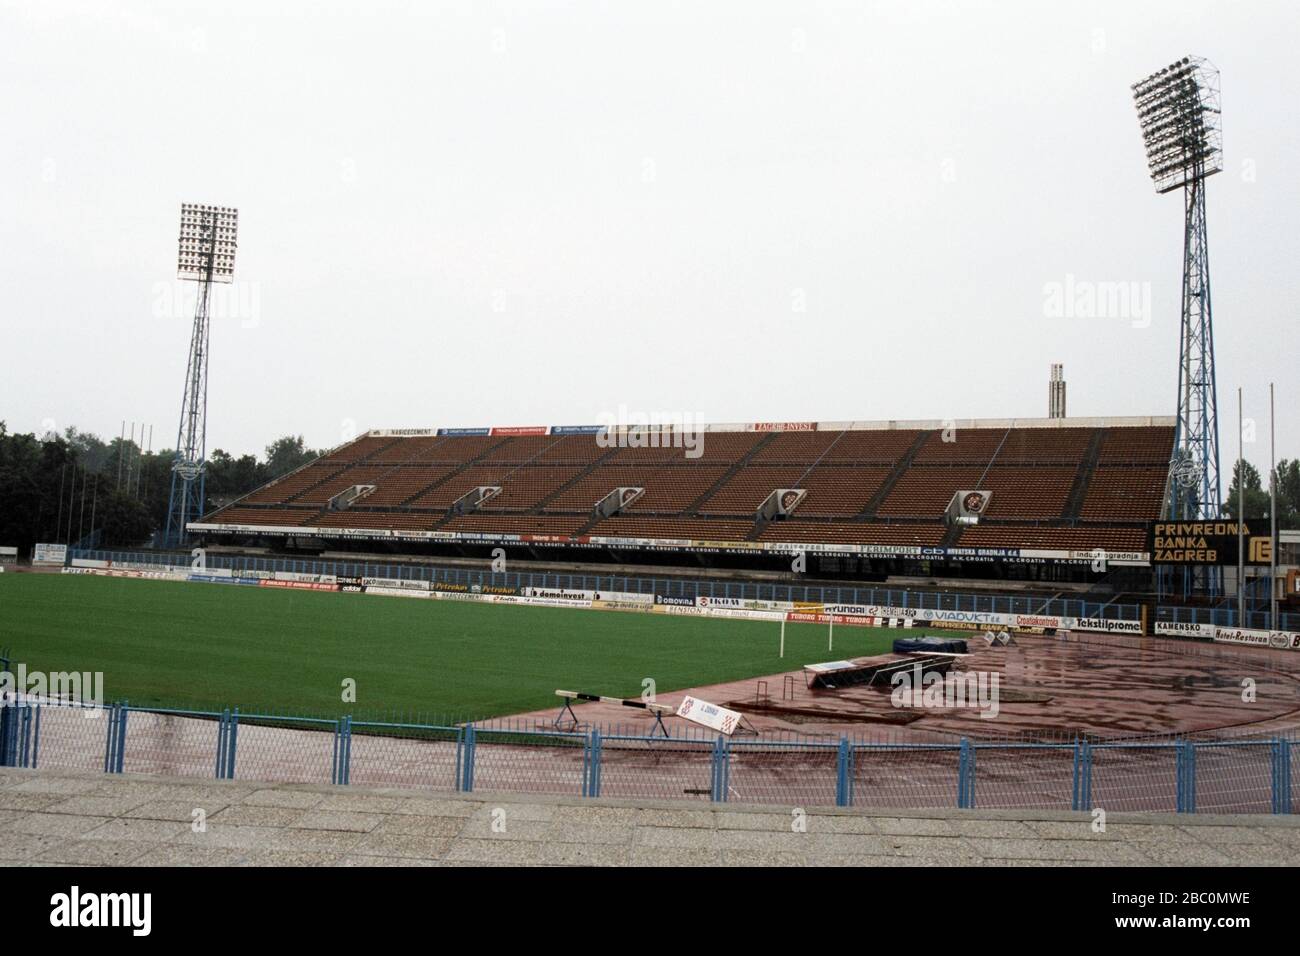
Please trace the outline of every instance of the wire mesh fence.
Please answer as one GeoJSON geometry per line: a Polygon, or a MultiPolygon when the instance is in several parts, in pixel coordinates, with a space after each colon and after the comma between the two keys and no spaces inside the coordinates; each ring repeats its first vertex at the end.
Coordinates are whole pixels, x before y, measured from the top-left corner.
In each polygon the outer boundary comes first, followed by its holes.
{"type": "Polygon", "coordinates": [[[1218,738],[1145,740],[1021,739],[909,742],[888,731],[853,739],[782,734],[727,738],[693,730],[647,736],[643,726],[557,728],[534,721],[497,721],[486,724],[432,724],[207,710],[173,710],[117,705],[102,708],[55,701],[5,707],[0,765],[289,782],[402,787],[433,791],[487,791],[620,798],[711,801],[799,807],[828,806],[903,809],[956,807],[1133,812],[1296,813],[1300,773],[1300,741],[1293,735],[1240,734],[1218,738]]]}
{"type": "Polygon", "coordinates": [[[852,805],[867,808],[911,808],[920,809],[958,806],[959,784],[962,768],[961,747],[957,744],[868,744],[857,744],[852,749],[852,805]]]}
{"type": "Polygon", "coordinates": [[[1158,743],[1138,743],[1098,744],[1091,747],[1091,807],[1100,807],[1109,812],[1175,812],[1181,809],[1179,744],[1172,742],[1158,743]]]}
{"type": "Polygon", "coordinates": [[[771,743],[740,739],[729,743],[729,765],[726,783],[726,800],[754,804],[777,804],[791,806],[831,806],[843,802],[838,796],[840,769],[840,748],[833,744],[811,743],[771,743]]]}
{"type": "Polygon", "coordinates": [[[1029,809],[1062,810],[1081,809],[1079,791],[1079,749],[1072,745],[1026,743],[1022,744],[994,744],[976,744],[973,749],[975,756],[973,805],[981,808],[996,809],[1029,809]]]}
{"type": "Polygon", "coordinates": [[[30,765],[67,770],[100,771],[109,769],[106,758],[112,710],[97,706],[49,701],[34,705],[35,761],[30,765]]]}
{"type": "Polygon", "coordinates": [[[163,710],[159,711],[126,708],[125,739],[122,746],[122,768],[124,772],[164,774],[182,776],[214,776],[217,749],[219,741],[221,714],[216,712],[163,710]]]}
{"type": "Polygon", "coordinates": [[[373,722],[352,722],[347,782],[355,785],[397,787],[414,787],[431,790],[454,791],[460,787],[460,773],[464,732],[461,728],[373,722]]]}
{"type": "Polygon", "coordinates": [[[275,715],[240,715],[234,729],[234,758],[227,776],[244,779],[274,782],[336,783],[335,741],[337,734],[337,721],[275,715]]]}
{"type": "Polygon", "coordinates": [[[696,738],[645,737],[616,733],[600,737],[597,795],[605,797],[675,800],[711,800],[713,796],[713,779],[716,748],[712,741],[696,738]]]}
{"type": "Polygon", "coordinates": [[[581,733],[485,730],[471,734],[468,758],[472,772],[472,788],[477,790],[579,795],[586,794],[591,753],[590,736],[581,733]]]}
{"type": "Polygon", "coordinates": [[[1195,811],[1209,813],[1272,813],[1274,764],[1277,758],[1277,743],[1272,741],[1213,741],[1198,743],[1193,750],[1196,765],[1195,782],[1195,811]]]}

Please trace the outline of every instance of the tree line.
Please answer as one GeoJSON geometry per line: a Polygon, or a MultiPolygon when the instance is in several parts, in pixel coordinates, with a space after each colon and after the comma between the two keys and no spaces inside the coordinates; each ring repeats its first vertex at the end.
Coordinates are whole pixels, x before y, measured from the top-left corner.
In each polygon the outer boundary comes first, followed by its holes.
{"type": "MultiPolygon", "coordinates": [[[[1244,507],[1240,513],[1247,519],[1263,519],[1271,517],[1269,484],[1262,479],[1259,470],[1248,461],[1241,460],[1234,466],[1232,482],[1225,496],[1223,507],[1226,516],[1237,518],[1239,501],[1238,482],[1243,476],[1241,497],[1244,507]]],[[[1300,459],[1281,459],[1277,465],[1277,525],[1279,529],[1300,528],[1300,459]]]]}
{"type": "MultiPolygon", "coordinates": [[[[99,530],[101,547],[133,547],[149,542],[155,531],[166,527],[174,450],[145,451],[134,440],[119,438],[106,442],[95,435],[69,426],[60,434],[9,434],[6,423],[0,420],[0,545],[15,546],[26,556],[36,541],[74,544],[99,530]]],[[[221,449],[212,452],[207,461],[205,512],[301,466],[324,452],[307,448],[302,435],[280,437],[265,448],[263,457],[247,454],[237,457],[221,449]]]]}

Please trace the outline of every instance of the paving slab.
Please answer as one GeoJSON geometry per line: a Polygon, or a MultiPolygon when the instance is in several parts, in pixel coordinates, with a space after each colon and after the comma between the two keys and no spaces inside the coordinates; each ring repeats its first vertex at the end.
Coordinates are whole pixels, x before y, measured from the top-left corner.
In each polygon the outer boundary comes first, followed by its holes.
{"type": "Polygon", "coordinates": [[[11,865],[106,866],[555,866],[975,866],[1294,865],[1300,861],[1300,817],[1290,816],[1109,813],[1104,831],[1094,831],[1090,813],[1042,811],[845,808],[802,808],[799,812],[759,806],[482,793],[416,795],[396,789],[203,780],[146,775],[106,775],[93,771],[4,769],[0,774],[0,863],[11,865]],[[195,807],[206,811],[204,829],[193,829],[195,807]]]}

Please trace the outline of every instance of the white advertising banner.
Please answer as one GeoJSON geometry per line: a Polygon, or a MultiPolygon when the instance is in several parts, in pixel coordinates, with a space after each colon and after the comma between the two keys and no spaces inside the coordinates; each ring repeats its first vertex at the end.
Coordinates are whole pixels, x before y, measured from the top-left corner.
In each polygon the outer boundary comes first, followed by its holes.
{"type": "Polygon", "coordinates": [[[67,559],[67,544],[35,543],[33,551],[32,564],[36,566],[63,566],[67,559]]]}
{"type": "Polygon", "coordinates": [[[678,707],[676,715],[729,736],[735,731],[740,724],[741,717],[739,713],[694,697],[686,696],[678,707]]]}
{"type": "Polygon", "coordinates": [[[1186,637],[1206,639],[1214,639],[1217,629],[1215,625],[1186,622],[1179,622],[1157,621],[1154,626],[1155,635],[1186,637]]]}
{"type": "Polygon", "coordinates": [[[1133,621],[1106,619],[1091,619],[1081,618],[1071,622],[1066,618],[1067,627],[1078,630],[1109,633],[1117,633],[1142,634],[1142,629],[1140,621],[1133,621]]]}
{"type": "Polygon", "coordinates": [[[1300,650],[1300,634],[1290,632],[1255,629],[1218,627],[1214,639],[1217,642],[1240,644],[1281,649],[1300,650]]]}

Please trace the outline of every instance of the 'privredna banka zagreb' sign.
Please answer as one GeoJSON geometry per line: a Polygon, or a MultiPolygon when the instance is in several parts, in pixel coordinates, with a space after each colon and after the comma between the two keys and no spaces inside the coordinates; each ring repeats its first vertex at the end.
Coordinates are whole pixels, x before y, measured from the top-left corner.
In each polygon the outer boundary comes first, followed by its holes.
{"type": "Polygon", "coordinates": [[[1239,534],[1244,537],[1246,565],[1269,565],[1271,560],[1272,544],[1269,519],[1248,519],[1243,522],[1232,520],[1194,521],[1163,521],[1151,523],[1148,549],[1155,565],[1237,565],[1239,534]]]}

